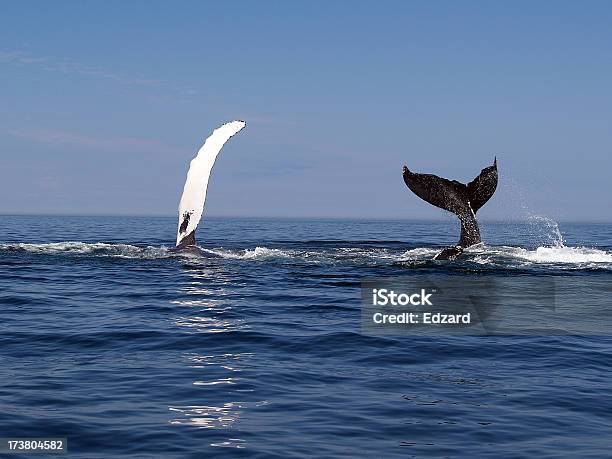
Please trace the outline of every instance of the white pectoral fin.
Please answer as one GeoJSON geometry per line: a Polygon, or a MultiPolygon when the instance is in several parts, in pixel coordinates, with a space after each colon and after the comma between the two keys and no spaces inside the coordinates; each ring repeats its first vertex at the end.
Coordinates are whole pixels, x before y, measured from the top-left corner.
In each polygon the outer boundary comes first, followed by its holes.
{"type": "Polygon", "coordinates": [[[195,158],[191,161],[179,207],[177,241],[177,247],[185,237],[192,235],[201,220],[206,197],[209,178],[216,159],[222,148],[227,141],[247,125],[244,121],[236,120],[227,123],[218,128],[208,137],[195,158]]]}

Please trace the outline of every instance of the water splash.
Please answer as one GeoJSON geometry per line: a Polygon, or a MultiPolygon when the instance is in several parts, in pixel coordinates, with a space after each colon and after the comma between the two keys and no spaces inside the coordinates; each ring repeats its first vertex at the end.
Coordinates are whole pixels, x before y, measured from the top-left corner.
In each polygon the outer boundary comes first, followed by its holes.
{"type": "Polygon", "coordinates": [[[529,214],[527,217],[527,221],[536,237],[544,238],[544,245],[552,247],[561,248],[566,247],[564,238],[560,230],[559,223],[549,217],[533,214],[529,214]]]}

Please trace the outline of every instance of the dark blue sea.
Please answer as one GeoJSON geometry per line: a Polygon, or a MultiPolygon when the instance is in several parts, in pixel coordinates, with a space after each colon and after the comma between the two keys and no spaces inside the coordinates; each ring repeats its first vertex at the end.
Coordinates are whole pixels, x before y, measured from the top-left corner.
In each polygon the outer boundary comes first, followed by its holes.
{"type": "Polygon", "coordinates": [[[612,297],[600,289],[612,282],[612,224],[560,224],[542,217],[516,222],[481,223],[484,244],[452,262],[431,261],[436,251],[458,240],[458,224],[453,220],[435,222],[208,218],[197,232],[200,247],[217,258],[171,253],[176,231],[176,218],[0,216],[0,437],[67,437],[69,458],[340,457],[599,458],[612,457],[612,338],[605,328],[612,297]],[[378,336],[361,332],[361,281],[373,277],[412,277],[420,275],[552,279],[560,289],[567,281],[593,292],[572,298],[574,311],[593,310],[593,330],[585,323],[580,334],[570,332],[499,336],[378,336]]]}

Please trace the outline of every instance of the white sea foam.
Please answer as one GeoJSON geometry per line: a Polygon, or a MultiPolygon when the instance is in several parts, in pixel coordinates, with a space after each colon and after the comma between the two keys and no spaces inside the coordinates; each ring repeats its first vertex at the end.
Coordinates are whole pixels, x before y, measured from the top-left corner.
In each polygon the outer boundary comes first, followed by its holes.
{"type": "Polygon", "coordinates": [[[205,252],[208,252],[223,258],[232,259],[259,259],[282,258],[287,258],[292,256],[291,253],[277,249],[256,246],[254,249],[238,250],[214,249],[204,249],[205,252]]]}
{"type": "Polygon", "coordinates": [[[427,248],[417,248],[409,250],[404,253],[400,256],[400,261],[406,260],[407,261],[428,259],[432,259],[436,254],[440,252],[441,249],[427,248]]]}
{"type": "Polygon", "coordinates": [[[579,247],[570,247],[562,246],[560,247],[539,247],[534,250],[529,250],[522,248],[508,248],[508,254],[516,258],[536,263],[552,263],[571,264],[594,263],[612,263],[612,253],[593,248],[579,247]]]}
{"type": "MultiPolygon", "coordinates": [[[[183,257],[193,259],[205,259],[205,254],[209,253],[228,260],[274,261],[293,260],[317,264],[336,263],[361,264],[365,265],[398,262],[429,262],[441,250],[440,248],[420,247],[398,254],[385,249],[352,247],[303,250],[270,248],[261,246],[249,249],[203,248],[204,256],[191,252],[170,252],[166,247],[140,246],[126,244],[90,243],[71,241],[48,243],[0,243],[0,251],[19,252],[53,255],[77,255],[139,259],[151,259],[177,257],[183,257]]],[[[536,265],[553,265],[568,269],[596,268],[612,269],[612,253],[598,248],[557,246],[532,249],[507,246],[489,246],[480,244],[466,250],[456,262],[460,263],[464,261],[501,267],[510,267],[536,265]]]]}
{"type": "MultiPolygon", "coordinates": [[[[500,246],[489,246],[480,244],[466,249],[463,256],[456,261],[465,260],[485,265],[512,266],[517,264],[522,266],[535,265],[558,265],[564,268],[583,268],[587,267],[604,268],[612,268],[612,253],[601,249],[584,247],[570,247],[562,245],[549,247],[540,247],[533,249],[528,249],[520,247],[500,246]]],[[[418,262],[431,260],[442,249],[427,248],[423,247],[409,250],[399,257],[397,261],[406,262],[418,262]]]]}
{"type": "Polygon", "coordinates": [[[470,260],[479,264],[487,265],[508,266],[553,265],[565,269],[581,269],[586,268],[607,269],[612,268],[612,253],[600,249],[583,247],[569,247],[565,246],[547,247],[541,247],[531,250],[526,248],[501,246],[494,247],[490,246],[483,246],[479,248],[466,250],[466,254],[474,257],[470,260]]]}
{"type": "MultiPolygon", "coordinates": [[[[163,258],[173,256],[182,256],[190,258],[199,258],[200,256],[192,252],[170,252],[167,248],[148,246],[142,247],[128,244],[90,243],[71,241],[44,243],[37,244],[29,243],[0,244],[0,251],[16,251],[45,254],[87,255],[135,258],[163,258]]],[[[300,257],[299,253],[277,249],[258,246],[252,249],[234,250],[220,248],[216,249],[199,248],[205,253],[209,253],[222,258],[247,260],[300,257]]]]}
{"type": "Polygon", "coordinates": [[[63,241],[65,242],[43,243],[30,243],[0,244],[0,251],[19,251],[42,254],[67,254],[78,255],[93,254],[101,256],[109,256],[129,258],[160,258],[168,255],[168,251],[162,247],[154,247],[150,246],[142,247],[126,244],[114,244],[98,242],[94,243],[89,243],[74,241],[63,241]]]}

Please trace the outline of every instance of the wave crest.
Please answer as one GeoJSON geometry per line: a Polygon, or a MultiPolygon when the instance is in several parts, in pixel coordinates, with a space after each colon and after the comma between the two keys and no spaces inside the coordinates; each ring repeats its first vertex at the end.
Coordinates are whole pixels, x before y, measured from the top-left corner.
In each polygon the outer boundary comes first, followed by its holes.
{"type": "Polygon", "coordinates": [[[168,255],[168,250],[162,247],[154,247],[150,246],[142,247],[126,244],[115,244],[98,242],[94,243],[89,243],[74,241],[63,241],[65,242],[43,243],[38,244],[32,243],[0,244],[0,251],[17,252],[25,252],[43,254],[91,255],[130,258],[159,258],[168,255]]]}
{"type": "Polygon", "coordinates": [[[222,258],[247,260],[250,259],[259,259],[282,258],[289,258],[293,256],[288,252],[283,251],[279,249],[275,249],[257,246],[253,249],[248,249],[236,251],[221,249],[204,249],[205,252],[214,254],[222,258]]]}

